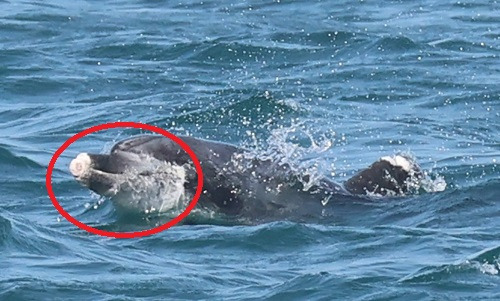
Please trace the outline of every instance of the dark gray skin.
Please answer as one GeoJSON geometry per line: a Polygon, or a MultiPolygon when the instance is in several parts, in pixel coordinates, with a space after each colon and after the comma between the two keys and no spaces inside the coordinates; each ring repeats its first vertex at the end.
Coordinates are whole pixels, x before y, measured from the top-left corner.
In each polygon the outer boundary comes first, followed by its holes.
{"type": "MultiPolygon", "coordinates": [[[[304,186],[288,164],[279,165],[267,160],[248,159],[243,156],[245,150],[232,145],[189,137],[180,137],[194,152],[200,161],[204,177],[203,192],[197,206],[233,216],[257,220],[279,219],[294,216],[296,220],[321,214],[325,208],[324,204],[347,199],[360,199],[369,192],[374,192],[384,196],[388,190],[403,194],[407,191],[405,183],[410,175],[408,171],[399,166],[395,166],[386,161],[378,161],[368,168],[362,171],[347,181],[344,187],[328,179],[324,178],[305,191],[304,186]]],[[[163,136],[139,136],[117,143],[107,155],[89,154],[91,171],[83,179],[71,170],[80,182],[98,194],[108,196],[119,175],[134,167],[138,170],[137,177],[148,177],[148,170],[140,170],[144,156],[152,157],[160,161],[173,163],[183,166],[193,166],[190,157],[177,143],[163,136]]],[[[197,177],[194,168],[187,168],[187,180],[184,186],[187,192],[193,195],[196,189],[197,177]]]]}
{"type": "Polygon", "coordinates": [[[384,196],[392,192],[398,195],[403,195],[407,193],[409,189],[407,182],[413,174],[417,180],[423,178],[423,173],[417,165],[413,165],[411,170],[408,171],[401,167],[392,165],[389,161],[379,160],[366,169],[359,172],[354,176],[345,182],[344,187],[351,193],[356,195],[367,194],[368,192],[379,195],[384,196]]]}

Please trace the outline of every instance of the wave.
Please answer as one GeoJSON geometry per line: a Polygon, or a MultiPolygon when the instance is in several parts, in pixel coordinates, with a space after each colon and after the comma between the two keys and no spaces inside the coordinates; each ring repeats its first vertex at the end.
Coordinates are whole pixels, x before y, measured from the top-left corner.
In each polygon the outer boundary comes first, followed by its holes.
{"type": "Polygon", "coordinates": [[[383,52],[394,53],[403,53],[408,51],[417,50],[422,47],[409,38],[404,36],[386,36],[381,38],[380,38],[373,42],[367,49],[378,50],[377,54],[383,52]]]}
{"type": "Polygon", "coordinates": [[[346,31],[321,31],[317,32],[312,32],[308,33],[304,32],[284,32],[276,33],[269,36],[270,40],[279,43],[296,44],[301,47],[305,44],[315,46],[339,46],[343,44],[348,41],[355,40],[363,40],[368,39],[366,35],[358,33],[346,31]]]}
{"type": "MultiPolygon", "coordinates": [[[[490,95],[480,91],[475,92],[471,91],[465,95],[457,96],[452,97],[448,95],[441,96],[441,95],[430,97],[425,101],[414,105],[418,108],[448,110],[456,109],[454,110],[463,110],[463,108],[471,104],[477,104],[486,109],[486,116],[482,116],[480,118],[467,117],[468,122],[475,120],[482,121],[486,118],[489,119],[488,114],[491,118],[495,118],[492,113],[496,104],[494,98],[500,98],[500,90],[494,91],[494,89],[490,95]]],[[[491,123],[489,127],[495,127],[495,124],[491,123]]],[[[487,131],[490,128],[484,127],[487,131]]]]}
{"type": "Polygon", "coordinates": [[[10,221],[0,215],[0,246],[4,245],[10,236],[11,234],[12,229],[12,225],[10,221]]]}
{"type": "Polygon", "coordinates": [[[428,283],[435,282],[433,283],[443,282],[453,277],[459,277],[460,275],[474,273],[479,273],[496,276],[500,276],[500,246],[485,249],[472,256],[469,258],[454,264],[446,264],[439,266],[425,267],[414,273],[401,279],[400,282],[409,283],[428,283]]]}
{"type": "MultiPolygon", "coordinates": [[[[469,227],[474,228],[483,221],[495,218],[498,214],[498,210],[496,207],[496,201],[498,193],[498,179],[491,179],[482,181],[471,186],[449,188],[445,191],[437,194],[424,194],[420,196],[425,205],[425,213],[422,220],[415,225],[420,228],[430,228],[469,227]]],[[[449,179],[448,175],[443,176],[449,179]]]]}
{"type": "Polygon", "coordinates": [[[203,45],[203,43],[195,42],[186,42],[171,44],[148,43],[146,42],[134,41],[136,42],[101,46],[97,46],[86,51],[86,55],[91,58],[130,59],[142,60],[165,61],[176,60],[181,56],[186,56],[190,53],[194,53],[197,48],[203,45]]]}
{"type": "Polygon", "coordinates": [[[55,230],[40,225],[35,221],[28,220],[23,217],[13,217],[8,220],[0,216],[0,245],[2,240],[9,249],[14,249],[21,253],[26,253],[35,256],[46,256],[49,249],[51,254],[59,252],[66,253],[68,249],[63,242],[60,241],[61,233],[55,230]]]}
{"type": "Polygon", "coordinates": [[[444,39],[438,40],[427,43],[429,45],[441,49],[447,50],[455,52],[467,53],[471,52],[478,53],[484,53],[486,47],[490,51],[495,50],[499,50],[492,46],[481,43],[472,42],[460,39],[454,38],[448,38],[444,39]]]}
{"type": "Polygon", "coordinates": [[[40,118],[44,114],[49,113],[50,109],[40,106],[38,107],[34,107],[12,108],[3,108],[0,112],[0,118],[2,124],[5,128],[9,127],[13,127],[13,128],[17,126],[22,127],[26,127],[26,120],[31,120],[40,118]]]}
{"type": "Polygon", "coordinates": [[[496,15],[492,16],[484,15],[476,15],[472,16],[468,14],[465,16],[457,16],[450,18],[456,20],[463,22],[469,22],[471,23],[492,25],[497,24],[500,22],[500,18],[496,15]]]}
{"type": "Polygon", "coordinates": [[[303,62],[306,55],[321,49],[321,47],[315,46],[302,45],[268,42],[262,42],[259,44],[241,41],[237,42],[232,41],[228,42],[216,41],[218,42],[211,42],[208,47],[203,47],[197,50],[195,54],[189,58],[191,60],[205,63],[210,62],[218,64],[216,65],[231,64],[238,64],[238,65],[261,62],[264,67],[268,64],[279,65],[281,64],[288,67],[298,64],[298,61],[303,62]]]}
{"type": "MultiPolygon", "coordinates": [[[[258,93],[250,97],[244,98],[241,100],[234,100],[240,98],[233,98],[227,102],[219,102],[219,104],[214,104],[214,108],[200,108],[199,104],[185,105],[182,110],[186,112],[176,117],[170,119],[170,123],[174,122],[176,125],[192,124],[215,123],[218,125],[241,124],[251,123],[263,126],[273,121],[277,121],[285,115],[301,113],[301,108],[293,102],[285,100],[280,100],[275,98],[268,92],[263,93],[258,93]]],[[[229,90],[231,91],[224,91],[225,94],[233,94],[239,91],[229,90]]],[[[249,90],[243,93],[248,94],[249,90]]]]}
{"type": "Polygon", "coordinates": [[[317,243],[318,239],[332,235],[332,231],[337,232],[335,228],[331,229],[318,225],[313,225],[281,221],[253,226],[232,226],[230,230],[225,225],[191,225],[188,232],[184,230],[185,226],[178,226],[157,236],[152,237],[148,237],[138,242],[141,247],[148,248],[162,245],[161,241],[168,241],[170,248],[177,249],[189,249],[199,247],[226,248],[246,250],[251,250],[265,253],[267,252],[272,253],[278,250],[292,250],[317,243]]]}
{"type": "Polygon", "coordinates": [[[339,98],[341,101],[356,102],[363,102],[371,104],[376,103],[392,102],[399,101],[410,101],[419,97],[418,95],[407,93],[402,92],[384,93],[378,93],[370,92],[372,93],[367,93],[351,95],[342,96],[339,98]]]}
{"type": "MultiPolygon", "coordinates": [[[[49,13],[20,13],[15,15],[6,17],[5,19],[10,20],[20,21],[35,22],[68,22],[68,16],[66,15],[57,14],[49,13]]],[[[48,6],[51,8],[61,8],[63,7],[53,6],[48,6]]]]}
{"type": "Polygon", "coordinates": [[[55,93],[61,91],[61,89],[72,89],[67,85],[73,86],[68,78],[59,78],[43,76],[34,76],[31,75],[27,76],[23,76],[16,78],[11,77],[4,80],[5,87],[3,88],[7,91],[15,95],[19,95],[38,96],[45,94],[55,93]]]}
{"type": "MultiPolygon", "coordinates": [[[[172,43],[168,43],[160,41],[154,42],[147,41],[143,38],[125,42],[93,47],[85,51],[87,58],[83,60],[103,58],[114,59],[128,59],[154,61],[178,61],[186,60],[190,64],[202,62],[220,65],[226,63],[236,63],[240,65],[246,63],[265,62],[269,64],[283,63],[289,66],[305,59],[304,55],[313,54],[325,49],[342,49],[346,43],[353,43],[367,40],[367,36],[359,33],[340,31],[321,31],[312,33],[296,32],[283,32],[270,34],[262,41],[258,43],[240,37],[236,38],[228,36],[202,41],[189,41],[185,40],[172,43]]],[[[408,41],[397,38],[395,45],[407,45],[408,41]]]]}
{"type": "Polygon", "coordinates": [[[0,143],[0,165],[4,165],[18,167],[23,167],[40,168],[44,166],[42,166],[36,162],[24,156],[18,156],[14,154],[10,151],[8,150],[6,145],[1,145],[0,143]]]}
{"type": "Polygon", "coordinates": [[[25,58],[33,55],[33,51],[31,50],[19,49],[1,49],[0,52],[0,63],[2,63],[2,68],[5,68],[5,65],[9,64],[22,65],[24,62],[25,58]]]}
{"type": "MultiPolygon", "coordinates": [[[[15,21],[11,23],[9,23],[5,22],[0,23],[0,33],[4,34],[10,40],[14,40],[17,38],[25,38],[30,35],[33,38],[41,39],[46,38],[46,39],[51,38],[59,34],[59,32],[50,29],[38,28],[34,28],[29,22],[21,23],[15,21]]],[[[10,52],[28,52],[20,49],[12,50],[10,52]]],[[[31,54],[38,51],[29,51],[31,54]]],[[[7,50],[2,50],[1,52],[9,51],[7,50]]]]}

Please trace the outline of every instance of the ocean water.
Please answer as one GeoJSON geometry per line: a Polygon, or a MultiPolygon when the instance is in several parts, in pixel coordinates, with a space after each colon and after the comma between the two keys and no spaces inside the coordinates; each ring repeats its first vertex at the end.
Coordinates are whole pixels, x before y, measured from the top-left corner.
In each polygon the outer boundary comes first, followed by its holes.
{"type": "MultiPolygon", "coordinates": [[[[500,300],[500,2],[492,0],[438,1],[270,1],[169,1],[119,0],[115,1],[1,0],[0,13],[0,300],[178,300],[193,299],[234,300],[500,300]],[[382,156],[403,152],[411,153],[434,180],[431,191],[403,197],[348,203],[331,201],[327,204],[337,213],[333,220],[301,223],[285,219],[257,225],[221,224],[216,219],[176,226],[157,235],[136,239],[111,239],[87,233],[65,220],[54,208],[45,189],[45,173],[52,155],[67,138],[92,125],[116,121],[135,121],[156,125],[175,133],[236,144],[264,154],[280,153],[306,173],[329,176],[339,183],[382,156]]],[[[128,128],[95,133],[76,142],[58,159],[52,180],[59,202],[74,218],[108,229],[135,230],[149,221],[118,220],[112,206],[76,183],[68,171],[69,160],[81,151],[106,152],[115,142],[141,132],[128,128]]]]}

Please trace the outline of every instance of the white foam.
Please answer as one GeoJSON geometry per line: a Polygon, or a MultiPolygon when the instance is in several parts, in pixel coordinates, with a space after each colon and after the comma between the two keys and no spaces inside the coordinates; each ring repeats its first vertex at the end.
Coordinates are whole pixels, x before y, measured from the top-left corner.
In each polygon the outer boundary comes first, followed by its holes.
{"type": "Polygon", "coordinates": [[[391,165],[400,167],[404,170],[408,172],[410,172],[412,169],[413,165],[411,161],[404,157],[399,155],[394,155],[396,156],[385,156],[380,159],[381,160],[385,161],[390,163],[391,165]]]}
{"type": "Polygon", "coordinates": [[[69,169],[73,176],[77,177],[81,177],[86,173],[87,173],[90,168],[91,164],[91,160],[90,156],[86,153],[80,153],[76,158],[72,160],[70,164],[69,169]]]}
{"type": "Polygon", "coordinates": [[[480,271],[485,274],[496,275],[500,274],[499,273],[500,265],[498,262],[495,266],[495,264],[485,263],[483,263],[479,265],[479,267],[480,271]]]}

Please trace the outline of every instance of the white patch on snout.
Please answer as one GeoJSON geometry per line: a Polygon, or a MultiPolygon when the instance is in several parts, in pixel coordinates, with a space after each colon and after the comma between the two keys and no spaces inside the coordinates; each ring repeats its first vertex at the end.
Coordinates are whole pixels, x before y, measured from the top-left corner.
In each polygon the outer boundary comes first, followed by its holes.
{"type": "Polygon", "coordinates": [[[114,204],[119,210],[127,212],[142,212],[146,213],[157,212],[165,212],[176,208],[182,203],[185,198],[185,190],[184,185],[186,182],[186,171],[184,167],[173,164],[148,157],[143,157],[141,169],[131,168],[118,177],[116,190],[111,198],[114,204]]]}
{"type": "Polygon", "coordinates": [[[395,166],[400,167],[407,172],[410,172],[413,168],[413,164],[411,161],[404,157],[400,155],[396,155],[394,156],[385,156],[380,159],[381,160],[388,162],[392,165],[395,166]]]}
{"type": "Polygon", "coordinates": [[[79,178],[83,177],[90,170],[91,166],[91,160],[90,156],[86,153],[80,153],[76,158],[72,160],[69,166],[69,169],[73,176],[79,178]]]}

